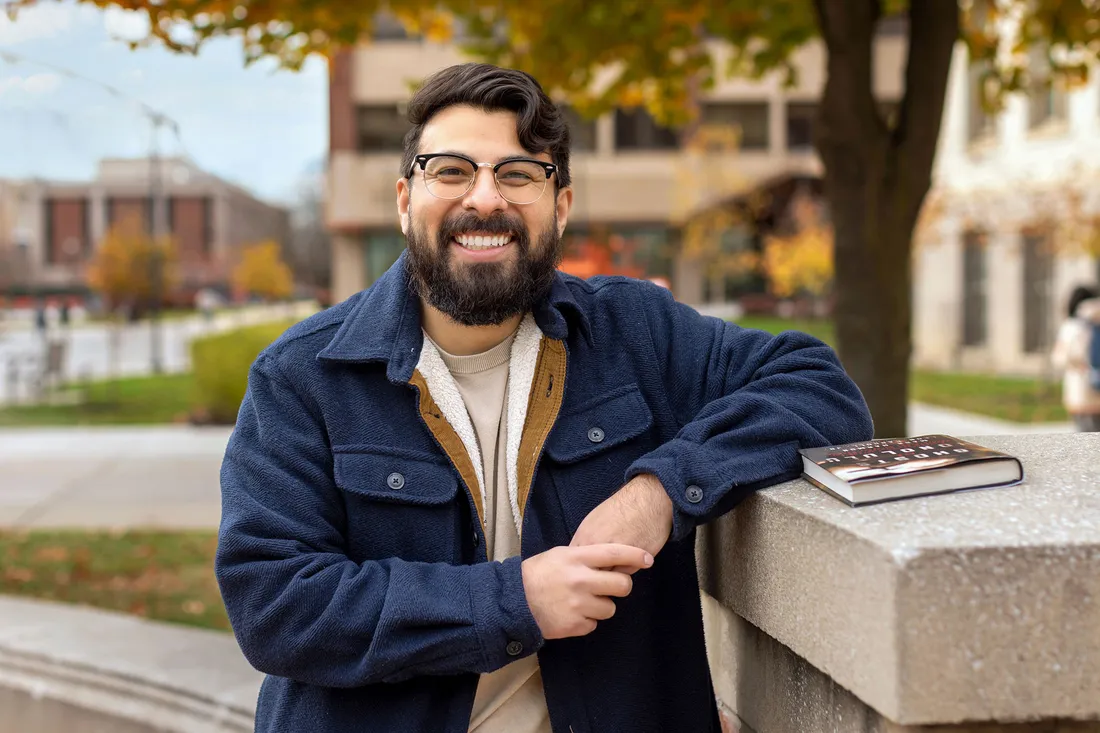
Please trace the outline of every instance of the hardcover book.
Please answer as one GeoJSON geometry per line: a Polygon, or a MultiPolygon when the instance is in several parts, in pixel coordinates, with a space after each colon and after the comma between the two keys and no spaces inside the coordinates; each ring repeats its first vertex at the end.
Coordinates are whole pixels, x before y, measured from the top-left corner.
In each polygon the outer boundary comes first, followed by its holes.
{"type": "Polygon", "coordinates": [[[803,477],[828,493],[852,506],[856,506],[911,497],[1017,484],[1024,479],[1024,468],[1016,457],[948,435],[926,435],[909,438],[887,439],[835,446],[800,450],[804,466],[803,477]]]}

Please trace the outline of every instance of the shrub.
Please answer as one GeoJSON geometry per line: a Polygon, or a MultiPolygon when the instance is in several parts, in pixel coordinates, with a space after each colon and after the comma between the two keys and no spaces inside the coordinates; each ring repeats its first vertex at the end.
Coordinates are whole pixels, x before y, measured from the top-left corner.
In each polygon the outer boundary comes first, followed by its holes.
{"type": "Polygon", "coordinates": [[[234,424],[246,390],[249,369],[261,351],[293,324],[285,321],[244,328],[212,336],[195,339],[191,345],[191,359],[194,378],[194,393],[192,415],[192,422],[219,424],[234,424]]]}

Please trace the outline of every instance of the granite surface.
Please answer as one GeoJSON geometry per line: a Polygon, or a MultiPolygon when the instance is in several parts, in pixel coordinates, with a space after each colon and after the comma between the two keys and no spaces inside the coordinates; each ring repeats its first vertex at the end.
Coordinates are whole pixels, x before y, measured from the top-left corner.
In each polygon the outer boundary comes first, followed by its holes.
{"type": "Polygon", "coordinates": [[[1023,463],[1027,479],[1018,486],[912,499],[853,509],[799,479],[762,492],[701,533],[700,544],[702,587],[732,610],[797,654],[894,723],[909,725],[979,721],[1100,718],[1100,435],[1091,434],[972,437],[975,442],[1015,454],[1023,463]]]}
{"type": "Polygon", "coordinates": [[[1100,733],[1100,720],[1045,719],[1011,723],[965,721],[957,724],[911,725],[897,724],[882,715],[783,645],[722,606],[710,596],[703,594],[702,601],[712,671],[721,707],[730,711],[740,733],[1100,733]]]}

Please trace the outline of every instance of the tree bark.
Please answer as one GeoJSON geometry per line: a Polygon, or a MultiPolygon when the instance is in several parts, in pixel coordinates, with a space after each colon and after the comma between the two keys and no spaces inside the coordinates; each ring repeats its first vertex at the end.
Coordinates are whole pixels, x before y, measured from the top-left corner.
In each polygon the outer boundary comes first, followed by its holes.
{"type": "Polygon", "coordinates": [[[909,13],[909,45],[905,94],[893,129],[882,119],[873,94],[873,47],[875,27],[881,12],[879,0],[814,0],[828,55],[828,74],[815,143],[825,166],[824,182],[835,233],[836,283],[835,320],[839,353],[845,367],[864,394],[874,418],[876,437],[893,437],[906,435],[912,308],[911,240],[917,217],[931,183],[932,166],[941,123],[953,46],[959,34],[958,0],[913,0],[909,13]]]}

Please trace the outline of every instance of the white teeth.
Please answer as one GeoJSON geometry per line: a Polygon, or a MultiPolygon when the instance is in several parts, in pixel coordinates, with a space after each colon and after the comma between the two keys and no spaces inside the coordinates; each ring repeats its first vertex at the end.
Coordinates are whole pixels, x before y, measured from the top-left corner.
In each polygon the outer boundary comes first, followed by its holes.
{"type": "Polygon", "coordinates": [[[463,235],[456,235],[455,240],[462,246],[471,250],[483,250],[502,246],[511,241],[511,237],[507,235],[481,236],[463,235]]]}

